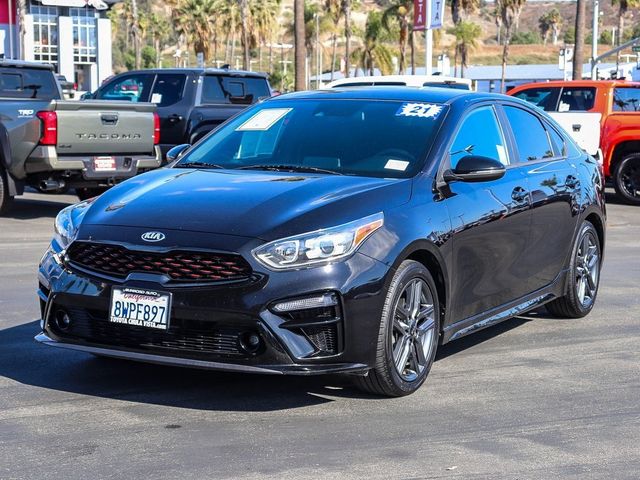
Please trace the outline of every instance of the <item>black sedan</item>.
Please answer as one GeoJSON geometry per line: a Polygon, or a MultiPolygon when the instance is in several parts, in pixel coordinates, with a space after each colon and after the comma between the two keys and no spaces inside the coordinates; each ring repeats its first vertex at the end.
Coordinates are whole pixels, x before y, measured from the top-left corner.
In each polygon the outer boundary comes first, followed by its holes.
{"type": "Polygon", "coordinates": [[[155,363],[271,374],[349,373],[364,390],[393,397],[414,392],[426,379],[438,346],[544,304],[554,316],[577,318],[590,313],[596,299],[605,238],[603,183],[599,167],[549,116],[512,97],[439,89],[374,88],[286,94],[252,107],[232,119],[191,148],[175,147],[172,166],[133,178],[98,197],[64,209],[55,220],[55,236],[38,269],[43,331],[35,339],[45,344],[108,356],[155,363]]]}

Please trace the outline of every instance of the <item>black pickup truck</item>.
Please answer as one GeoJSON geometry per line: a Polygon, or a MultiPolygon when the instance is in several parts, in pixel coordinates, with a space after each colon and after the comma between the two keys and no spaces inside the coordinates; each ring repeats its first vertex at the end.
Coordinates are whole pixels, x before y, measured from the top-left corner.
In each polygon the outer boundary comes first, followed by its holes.
{"type": "Polygon", "coordinates": [[[272,95],[271,89],[265,74],[227,69],[193,68],[173,68],[169,69],[154,69],[126,72],[110,78],[95,92],[85,94],[80,98],[137,102],[150,102],[156,104],[160,122],[160,145],[163,155],[174,146],[187,143],[193,144],[214,128],[246,107],[272,95]]]}
{"type": "Polygon", "coordinates": [[[159,120],[155,112],[155,105],[147,103],[93,101],[85,102],[62,100],[62,92],[51,66],[39,63],[8,60],[1,60],[0,65],[0,215],[8,210],[15,196],[23,193],[25,186],[31,186],[41,191],[55,193],[74,188],[80,199],[92,196],[113,185],[144,171],[159,167],[162,160],[159,147],[159,120]]]}

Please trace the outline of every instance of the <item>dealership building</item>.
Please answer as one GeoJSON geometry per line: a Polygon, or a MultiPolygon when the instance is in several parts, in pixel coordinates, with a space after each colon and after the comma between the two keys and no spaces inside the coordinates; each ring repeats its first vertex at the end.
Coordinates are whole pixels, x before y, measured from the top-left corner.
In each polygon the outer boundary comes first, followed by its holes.
{"type": "Polygon", "coordinates": [[[0,54],[5,58],[44,62],[53,65],[56,71],[77,84],[80,91],[94,91],[103,80],[112,75],[112,56],[111,23],[106,14],[108,8],[118,0],[26,0],[26,12],[21,29],[18,11],[18,0],[0,0],[0,54]]]}

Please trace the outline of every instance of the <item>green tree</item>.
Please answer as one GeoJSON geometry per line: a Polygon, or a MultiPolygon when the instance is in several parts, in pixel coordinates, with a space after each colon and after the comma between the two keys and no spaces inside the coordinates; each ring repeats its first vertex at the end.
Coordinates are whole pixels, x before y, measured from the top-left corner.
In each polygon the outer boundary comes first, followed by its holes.
{"type": "Polygon", "coordinates": [[[173,11],[173,20],[174,26],[179,33],[183,34],[196,53],[202,52],[206,62],[210,60],[211,52],[211,40],[215,35],[214,23],[211,21],[217,11],[218,3],[214,0],[182,0],[173,11]]]}
{"type": "Polygon", "coordinates": [[[398,69],[399,74],[404,74],[406,65],[406,51],[410,25],[409,20],[413,6],[413,0],[391,0],[390,4],[384,11],[382,17],[382,24],[388,32],[392,32],[396,24],[399,28],[399,34],[398,38],[400,55],[398,69]]]}
{"type": "Polygon", "coordinates": [[[546,45],[548,39],[549,33],[551,33],[553,46],[557,44],[559,34],[559,30],[563,21],[561,14],[557,8],[553,8],[539,17],[538,23],[541,36],[545,45],[546,45]]]}
{"type": "MultiPolygon", "coordinates": [[[[630,8],[633,9],[640,8],[640,0],[612,0],[612,5],[617,5],[618,7],[617,17],[618,27],[617,26],[616,44],[621,45],[624,32],[624,18],[630,8]]],[[[619,64],[621,51],[617,53],[617,61],[619,64]]]]}
{"type": "Polygon", "coordinates": [[[464,16],[476,12],[479,8],[482,2],[479,0],[451,0],[451,10],[452,20],[454,24],[458,24],[463,20],[464,16]]]}
{"type": "Polygon", "coordinates": [[[505,93],[505,79],[507,60],[508,62],[509,48],[514,26],[518,23],[520,15],[525,4],[526,0],[496,0],[496,7],[500,14],[505,30],[503,41],[502,66],[501,83],[501,91],[505,93]]]}
{"type": "Polygon", "coordinates": [[[389,49],[383,42],[388,40],[388,33],[384,27],[382,21],[382,13],[375,11],[370,11],[367,17],[363,39],[363,45],[354,51],[354,55],[358,60],[363,71],[373,75],[376,66],[384,76],[392,73],[393,66],[391,53],[389,49]]]}
{"type": "Polygon", "coordinates": [[[479,24],[463,20],[450,29],[449,28],[449,33],[454,35],[456,39],[456,57],[460,56],[461,73],[461,77],[464,77],[464,70],[468,65],[468,56],[470,52],[477,47],[478,41],[482,34],[482,30],[479,24]]]}
{"type": "Polygon", "coordinates": [[[343,15],[342,4],[342,0],[325,0],[324,7],[326,14],[332,23],[332,42],[331,65],[331,76],[330,80],[334,81],[334,72],[336,68],[337,46],[337,41],[339,29],[339,25],[343,15]]]}

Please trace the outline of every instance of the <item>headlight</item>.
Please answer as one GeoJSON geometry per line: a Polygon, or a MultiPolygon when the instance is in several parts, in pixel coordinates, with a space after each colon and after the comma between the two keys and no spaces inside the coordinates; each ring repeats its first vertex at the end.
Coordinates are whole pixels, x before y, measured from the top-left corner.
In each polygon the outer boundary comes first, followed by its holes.
{"type": "Polygon", "coordinates": [[[378,213],[359,220],[335,227],[320,230],[274,241],[257,248],[252,252],[255,258],[269,268],[280,270],[287,269],[292,269],[320,264],[348,257],[353,254],[367,237],[383,225],[383,213],[378,213]]]}
{"type": "Polygon", "coordinates": [[[88,206],[92,203],[93,199],[92,200],[81,202],[77,204],[69,206],[60,211],[56,217],[54,223],[55,234],[54,239],[62,249],[66,249],[71,242],[75,239],[81,219],[84,215],[88,206]]]}

